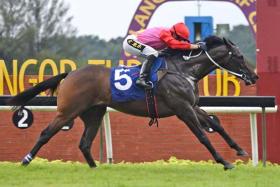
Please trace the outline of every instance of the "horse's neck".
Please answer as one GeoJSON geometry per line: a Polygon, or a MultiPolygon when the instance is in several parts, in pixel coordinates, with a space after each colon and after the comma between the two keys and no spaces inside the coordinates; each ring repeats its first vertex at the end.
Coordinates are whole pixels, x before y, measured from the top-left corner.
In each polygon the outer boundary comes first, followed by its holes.
{"type": "MultiPolygon", "coordinates": [[[[206,76],[211,72],[216,69],[217,69],[217,65],[216,67],[205,54],[204,54],[199,57],[195,59],[193,59],[193,68],[191,68],[191,74],[198,80],[200,80],[206,76]]],[[[186,66],[185,69],[186,69],[190,68],[186,66]]]]}
{"type": "MultiPolygon", "coordinates": [[[[203,54],[198,57],[186,61],[181,57],[173,58],[171,64],[170,62],[168,68],[179,73],[181,73],[189,76],[193,78],[198,81],[200,80],[218,67],[214,65],[206,55],[204,52],[203,54]]],[[[216,49],[209,51],[210,56],[214,58],[214,60],[219,61],[220,63],[224,61],[226,59],[222,58],[224,55],[224,53],[220,51],[218,53],[216,49]]]]}
{"type": "MultiPolygon", "coordinates": [[[[202,54],[202,55],[196,58],[191,59],[186,61],[182,59],[183,60],[174,60],[170,63],[168,65],[169,70],[175,71],[182,74],[189,76],[198,81],[208,74],[216,68],[210,61],[205,54],[202,54]]],[[[180,59],[180,58],[181,57],[177,58],[180,59]]]]}

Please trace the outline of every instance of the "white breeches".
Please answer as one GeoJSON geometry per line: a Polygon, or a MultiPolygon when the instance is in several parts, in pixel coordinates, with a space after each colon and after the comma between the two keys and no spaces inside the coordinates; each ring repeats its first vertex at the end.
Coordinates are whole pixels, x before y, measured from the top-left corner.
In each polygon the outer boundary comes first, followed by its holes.
{"type": "Polygon", "coordinates": [[[152,47],[142,43],[138,41],[137,37],[134,35],[128,35],[125,39],[123,43],[123,49],[127,52],[133,55],[145,57],[152,55],[158,57],[159,54],[158,51],[153,48],[152,47]]]}

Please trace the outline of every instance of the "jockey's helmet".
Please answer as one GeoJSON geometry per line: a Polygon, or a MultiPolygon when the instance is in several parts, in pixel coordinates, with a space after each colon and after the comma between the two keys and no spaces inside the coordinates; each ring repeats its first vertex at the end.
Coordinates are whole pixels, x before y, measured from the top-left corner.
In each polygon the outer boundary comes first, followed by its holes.
{"type": "Polygon", "coordinates": [[[175,35],[175,38],[179,40],[188,41],[189,41],[189,30],[188,28],[184,23],[180,22],[181,23],[178,23],[172,26],[172,28],[170,30],[173,35],[175,35]]]}

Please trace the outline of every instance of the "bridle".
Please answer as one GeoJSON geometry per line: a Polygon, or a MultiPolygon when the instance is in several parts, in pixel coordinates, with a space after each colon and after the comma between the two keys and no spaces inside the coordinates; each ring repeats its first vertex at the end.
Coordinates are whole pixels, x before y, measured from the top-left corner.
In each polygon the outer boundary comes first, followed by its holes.
{"type": "MultiPolygon", "coordinates": [[[[201,50],[199,54],[192,56],[191,57],[192,51],[193,50],[191,50],[188,56],[183,56],[183,59],[187,61],[193,58],[199,57],[202,53],[204,51],[209,60],[216,66],[221,69],[224,70],[225,70],[230,73],[240,78],[244,79],[247,76],[244,74],[242,74],[234,72],[223,67],[219,64],[211,57],[207,51],[201,50]]],[[[228,63],[232,58],[234,56],[232,51],[229,51],[228,54],[229,54],[229,58],[228,63]]]]}
{"type": "MultiPolygon", "coordinates": [[[[216,66],[223,70],[225,70],[234,75],[238,77],[243,79],[244,78],[247,76],[244,74],[240,74],[227,69],[218,64],[209,54],[207,51],[204,51],[209,60],[216,66]]],[[[229,58],[228,62],[232,59],[233,55],[233,54],[230,50],[228,53],[230,57],[229,58]]]]}
{"type": "MultiPolygon", "coordinates": [[[[196,58],[200,56],[203,52],[204,51],[209,60],[217,67],[230,73],[244,80],[247,79],[247,78],[246,74],[242,73],[241,74],[233,71],[229,70],[228,69],[223,67],[219,64],[211,57],[207,51],[201,50],[197,55],[191,56],[192,52],[192,49],[187,57],[183,55],[183,59],[187,61],[193,58],[196,58]]],[[[167,70],[167,73],[174,74],[184,78],[185,79],[187,79],[191,84],[194,81],[196,81],[196,78],[189,75],[187,75],[184,73],[179,73],[179,69],[176,64],[177,63],[174,63],[175,67],[177,70],[178,71],[173,71],[167,70]]],[[[232,51],[228,51],[229,59],[226,61],[229,63],[233,57],[234,56],[235,56],[232,51]]],[[[224,55],[227,56],[227,55],[228,54],[224,55]]]]}

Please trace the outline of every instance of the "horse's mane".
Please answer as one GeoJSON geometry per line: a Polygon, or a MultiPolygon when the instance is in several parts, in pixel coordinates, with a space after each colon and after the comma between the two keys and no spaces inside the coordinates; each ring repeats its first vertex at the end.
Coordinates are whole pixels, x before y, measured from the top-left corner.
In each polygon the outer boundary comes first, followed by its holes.
{"type": "Polygon", "coordinates": [[[208,49],[211,49],[225,44],[223,40],[223,39],[220,38],[220,37],[213,35],[211,35],[204,39],[204,41],[206,44],[208,49]]]}

